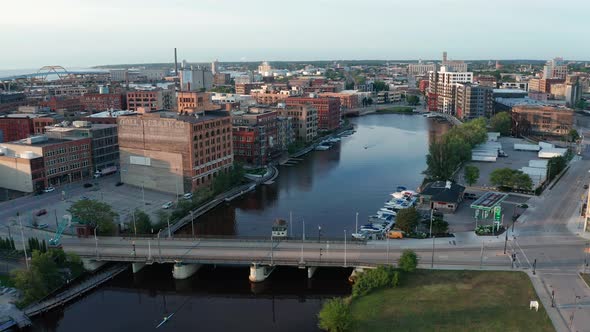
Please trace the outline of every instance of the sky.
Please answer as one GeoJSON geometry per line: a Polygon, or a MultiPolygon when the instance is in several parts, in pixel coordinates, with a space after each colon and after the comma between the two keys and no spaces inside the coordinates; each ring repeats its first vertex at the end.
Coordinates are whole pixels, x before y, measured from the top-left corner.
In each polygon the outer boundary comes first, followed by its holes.
{"type": "Polygon", "coordinates": [[[61,65],[67,68],[107,64],[173,62],[173,47],[178,47],[179,61],[185,59],[190,62],[230,61],[376,59],[440,59],[442,51],[447,51],[450,59],[547,59],[559,56],[572,60],[590,60],[590,21],[586,15],[590,10],[590,1],[586,0],[284,0],[24,0],[14,1],[2,0],[0,7],[0,69],[38,68],[44,65],[61,65]]]}

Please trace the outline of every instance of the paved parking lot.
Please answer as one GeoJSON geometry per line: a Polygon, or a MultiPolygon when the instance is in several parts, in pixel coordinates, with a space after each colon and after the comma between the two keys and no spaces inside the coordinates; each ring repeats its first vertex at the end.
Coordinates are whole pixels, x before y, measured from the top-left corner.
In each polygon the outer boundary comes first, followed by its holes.
{"type": "MultiPolygon", "coordinates": [[[[530,160],[540,159],[537,156],[537,152],[525,151],[520,151],[514,150],[514,143],[526,144],[528,142],[522,139],[510,137],[501,137],[499,140],[505,153],[508,154],[508,157],[499,157],[496,162],[470,162],[467,164],[479,167],[480,175],[478,182],[473,186],[484,187],[492,187],[489,180],[491,172],[500,168],[509,168],[517,170],[524,166],[528,166],[530,160]]],[[[458,175],[458,182],[464,185],[463,170],[461,170],[458,175]]]]}
{"type": "Polygon", "coordinates": [[[125,185],[118,186],[114,185],[119,181],[119,175],[114,175],[102,178],[57,188],[55,192],[38,196],[33,196],[20,199],[25,200],[34,200],[35,204],[31,208],[21,212],[21,217],[24,225],[30,225],[33,218],[35,218],[38,224],[48,224],[50,230],[55,229],[56,219],[62,220],[63,215],[68,214],[67,209],[75,202],[79,200],[83,197],[104,202],[112,206],[113,210],[119,214],[119,219],[124,222],[132,220],[132,212],[136,207],[149,214],[153,222],[157,221],[156,213],[165,202],[174,200],[174,194],[165,193],[148,190],[146,189],[143,193],[141,188],[125,185]],[[45,209],[47,214],[40,216],[35,216],[36,211],[45,209]],[[90,188],[83,188],[83,183],[91,183],[94,185],[90,188]]]}

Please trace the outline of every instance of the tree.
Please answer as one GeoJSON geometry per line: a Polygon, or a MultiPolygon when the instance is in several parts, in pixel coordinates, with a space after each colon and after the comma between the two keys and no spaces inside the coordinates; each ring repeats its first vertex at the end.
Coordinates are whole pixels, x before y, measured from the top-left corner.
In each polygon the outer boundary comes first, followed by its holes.
{"type": "Polygon", "coordinates": [[[576,109],[585,110],[588,106],[588,104],[586,100],[582,100],[582,99],[577,102],[576,101],[575,107],[576,109]]]}
{"type": "Polygon", "coordinates": [[[367,100],[367,103],[369,106],[373,104],[373,100],[370,96],[367,100]]]}
{"type": "Polygon", "coordinates": [[[408,105],[415,106],[420,104],[420,100],[418,96],[412,95],[411,95],[407,97],[407,99],[408,105]]]}
{"type": "Polygon", "coordinates": [[[320,328],[332,332],[341,332],[349,330],[352,325],[352,319],[350,313],[350,308],[347,302],[341,298],[334,298],[328,300],[324,303],[320,312],[318,315],[320,328]]]}
{"type": "Polygon", "coordinates": [[[416,268],[418,264],[418,258],[416,254],[413,250],[405,249],[407,250],[404,250],[399,260],[398,264],[401,269],[406,272],[413,272],[416,268]]]}
{"type": "Polygon", "coordinates": [[[490,183],[496,186],[507,187],[515,189],[532,190],[532,181],[529,175],[524,173],[519,170],[513,170],[509,168],[501,168],[493,171],[490,175],[490,183]]]}
{"type": "Polygon", "coordinates": [[[79,200],[71,206],[68,210],[72,215],[73,217],[78,219],[92,228],[98,227],[97,233],[105,235],[110,235],[114,233],[115,227],[114,222],[118,214],[112,210],[111,206],[105,203],[93,200],[79,200]]]}
{"type": "Polygon", "coordinates": [[[491,118],[490,123],[491,126],[493,131],[499,132],[501,135],[505,136],[510,135],[512,121],[510,115],[506,112],[501,112],[496,114],[491,118]]]}
{"type": "MultiPolygon", "coordinates": [[[[439,216],[434,216],[432,222],[432,234],[437,236],[438,235],[444,235],[448,234],[449,227],[449,223],[439,216]]],[[[430,227],[430,220],[424,220],[423,222],[424,226],[429,227],[430,227]]]]}
{"type": "Polygon", "coordinates": [[[55,260],[53,252],[42,253],[35,249],[32,254],[31,262],[29,270],[18,270],[13,273],[13,277],[16,287],[23,292],[23,303],[30,303],[39,299],[47,295],[52,291],[62,285],[63,281],[63,277],[58,269],[59,267],[55,260]]]}
{"type": "Polygon", "coordinates": [[[406,233],[411,233],[415,228],[420,220],[420,216],[418,212],[415,207],[409,207],[411,208],[402,209],[397,213],[396,218],[396,226],[406,233]]]}
{"type": "Polygon", "coordinates": [[[476,166],[470,165],[466,165],[464,169],[464,175],[466,183],[470,186],[471,186],[477,182],[479,178],[479,170],[476,166]]]}
{"type": "Polygon", "coordinates": [[[375,92],[388,91],[389,89],[389,85],[382,81],[375,81],[373,84],[373,88],[375,92]]]}
{"type": "Polygon", "coordinates": [[[568,134],[568,138],[570,142],[574,142],[581,138],[577,130],[575,129],[571,129],[568,134]]]}
{"type": "Polygon", "coordinates": [[[562,156],[558,156],[551,158],[548,162],[547,176],[549,180],[551,180],[564,169],[567,165],[567,160],[562,156]]]}
{"type": "Polygon", "coordinates": [[[136,232],[139,234],[150,234],[153,228],[150,217],[144,212],[138,209],[136,209],[134,213],[135,215],[135,222],[136,232]]]}

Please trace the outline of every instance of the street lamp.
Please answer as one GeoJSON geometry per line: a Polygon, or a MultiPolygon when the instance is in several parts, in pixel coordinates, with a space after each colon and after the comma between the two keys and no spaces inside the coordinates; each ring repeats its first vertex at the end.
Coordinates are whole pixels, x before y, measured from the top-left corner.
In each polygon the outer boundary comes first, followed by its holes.
{"type": "Polygon", "coordinates": [[[20,217],[20,213],[18,212],[16,213],[18,221],[18,222],[20,225],[21,237],[23,248],[27,270],[29,270],[29,265],[27,253],[26,244],[24,240],[24,236],[23,227],[20,217]]]}
{"type": "Polygon", "coordinates": [[[168,236],[170,239],[171,237],[170,222],[170,216],[168,216],[167,220],[168,236]]]}
{"type": "Polygon", "coordinates": [[[194,217],[192,209],[191,211],[189,211],[191,216],[191,220],[192,234],[193,238],[195,237],[194,224],[194,217]]]}
{"type": "Polygon", "coordinates": [[[95,226],[94,231],[95,247],[95,249],[96,259],[99,260],[98,247],[97,228],[98,229],[99,225],[95,226]]]}
{"type": "Polygon", "coordinates": [[[160,238],[161,228],[158,232],[157,237],[158,250],[159,254],[159,259],[161,263],[162,260],[161,249],[160,242],[160,238]]]}
{"type": "Polygon", "coordinates": [[[318,225],[318,243],[320,243],[321,235],[321,227],[322,226],[318,225]]]}
{"type": "Polygon", "coordinates": [[[355,233],[358,233],[358,218],[359,214],[360,213],[356,212],[355,225],[355,233]]]}
{"type": "Polygon", "coordinates": [[[347,232],[345,228],[344,233],[344,267],[348,266],[347,265],[347,245],[346,247],[347,241],[347,232]]]}

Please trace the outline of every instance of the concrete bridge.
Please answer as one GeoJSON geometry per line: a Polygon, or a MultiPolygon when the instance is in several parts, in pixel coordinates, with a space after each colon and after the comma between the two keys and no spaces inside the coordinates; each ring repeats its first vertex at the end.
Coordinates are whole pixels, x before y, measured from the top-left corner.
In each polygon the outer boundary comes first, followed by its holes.
{"type": "Polygon", "coordinates": [[[481,268],[507,270],[512,269],[512,260],[502,252],[504,243],[500,240],[483,245],[479,243],[458,247],[446,238],[431,240],[377,241],[373,243],[363,243],[348,241],[315,241],[254,239],[229,239],[143,238],[100,237],[95,239],[64,239],[63,244],[64,251],[76,253],[83,259],[85,266],[88,270],[95,270],[107,262],[130,262],[135,273],[147,265],[158,263],[173,263],[172,275],[177,279],[184,279],[190,277],[204,264],[225,264],[250,266],[250,282],[263,282],[272,272],[276,266],[295,266],[307,270],[310,279],[318,268],[331,267],[370,268],[380,265],[396,264],[404,248],[412,247],[420,258],[423,267],[454,268],[481,268]]]}

